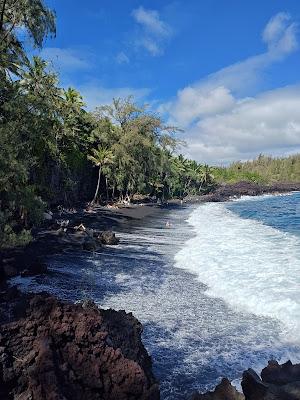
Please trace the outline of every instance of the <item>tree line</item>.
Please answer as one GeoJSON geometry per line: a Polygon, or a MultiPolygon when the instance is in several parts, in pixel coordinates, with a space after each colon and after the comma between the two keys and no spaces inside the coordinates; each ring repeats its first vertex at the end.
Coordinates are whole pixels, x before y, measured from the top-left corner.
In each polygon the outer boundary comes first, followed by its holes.
{"type": "Polygon", "coordinates": [[[235,162],[228,166],[223,168],[217,167],[213,168],[213,172],[216,182],[234,183],[241,181],[247,181],[265,184],[270,184],[278,182],[293,183],[295,182],[300,183],[300,154],[296,154],[286,157],[272,157],[261,154],[255,159],[250,161],[240,162],[242,161],[235,162]]]}
{"type": "Polygon", "coordinates": [[[55,13],[46,6],[43,0],[0,0],[0,247],[13,246],[27,243],[31,238],[31,229],[42,221],[44,209],[61,205],[71,206],[78,202],[89,201],[92,205],[99,202],[130,200],[137,194],[150,196],[163,202],[169,198],[203,194],[211,190],[219,183],[246,181],[263,183],[300,181],[300,154],[284,158],[276,158],[260,155],[256,160],[245,162],[236,162],[227,167],[213,167],[190,160],[178,153],[183,144],[178,138],[179,129],[165,124],[161,117],[144,105],[136,104],[133,98],[116,99],[109,105],[101,105],[92,111],[88,111],[81,95],[76,89],[59,87],[59,76],[50,69],[46,61],[38,57],[30,57],[24,47],[23,39],[25,34],[35,48],[41,48],[46,37],[55,35],[55,13]]]}
{"type": "Polygon", "coordinates": [[[163,200],[176,196],[203,193],[212,187],[214,182],[210,167],[187,159],[177,153],[181,143],[176,137],[177,128],[165,124],[161,117],[144,106],[136,104],[132,98],[114,99],[111,105],[101,105],[92,111],[87,111],[82,96],[73,88],[60,88],[57,74],[49,69],[46,61],[37,56],[31,57],[26,53],[22,39],[25,33],[34,47],[41,48],[45,37],[55,34],[55,13],[47,7],[42,0],[0,0],[0,247],[24,244],[31,240],[30,230],[40,223],[45,209],[56,205],[71,205],[77,202],[89,200],[93,204],[103,201],[130,199],[137,193],[163,200]]]}

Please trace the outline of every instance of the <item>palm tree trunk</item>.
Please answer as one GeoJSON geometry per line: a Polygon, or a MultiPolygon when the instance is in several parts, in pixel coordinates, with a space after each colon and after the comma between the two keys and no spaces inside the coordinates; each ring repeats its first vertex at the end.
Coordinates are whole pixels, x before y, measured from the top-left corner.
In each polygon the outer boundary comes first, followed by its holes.
{"type": "Polygon", "coordinates": [[[97,185],[94,197],[92,201],[92,204],[94,204],[98,196],[99,189],[100,185],[101,173],[101,166],[99,166],[98,179],[97,185]]]}
{"type": "Polygon", "coordinates": [[[108,184],[108,180],[106,176],[106,199],[108,202],[109,197],[108,184]]]}

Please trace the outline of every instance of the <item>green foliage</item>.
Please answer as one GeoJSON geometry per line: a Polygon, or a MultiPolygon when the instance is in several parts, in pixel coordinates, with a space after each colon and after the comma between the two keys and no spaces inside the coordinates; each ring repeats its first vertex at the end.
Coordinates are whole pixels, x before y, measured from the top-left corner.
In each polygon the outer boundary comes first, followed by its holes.
{"type": "Polygon", "coordinates": [[[114,99],[112,104],[98,107],[94,112],[87,112],[81,94],[72,88],[64,89],[59,87],[57,75],[49,70],[46,62],[38,57],[27,58],[21,38],[26,34],[31,38],[34,46],[40,47],[46,34],[55,34],[55,14],[45,6],[42,0],[0,0],[0,189],[0,247],[26,244],[30,238],[30,229],[41,222],[45,208],[60,204],[70,204],[75,201],[90,199],[96,185],[93,203],[105,193],[107,199],[131,197],[137,193],[155,196],[162,199],[190,194],[204,193],[214,185],[214,179],[210,168],[176,155],[175,151],[180,143],[174,135],[180,130],[165,125],[159,115],[150,112],[146,106],[137,105],[131,97],[124,99],[114,99]],[[98,173],[96,178],[95,167],[98,173]]]}
{"type": "Polygon", "coordinates": [[[285,158],[273,158],[268,156],[260,155],[257,159],[245,162],[236,162],[227,167],[220,168],[214,167],[214,173],[215,177],[218,182],[223,182],[234,183],[240,181],[249,181],[259,183],[270,184],[278,182],[300,182],[300,155],[296,154],[285,158]]]}
{"type": "Polygon", "coordinates": [[[23,229],[20,233],[18,233],[14,232],[12,225],[9,223],[4,225],[1,216],[0,217],[0,224],[1,228],[0,233],[0,248],[13,248],[27,245],[32,239],[32,238],[30,230],[23,229]]]}
{"type": "Polygon", "coordinates": [[[41,47],[44,39],[48,34],[55,35],[55,16],[53,12],[45,6],[43,0],[0,0],[0,75],[4,75],[11,72],[15,74],[19,74],[27,60],[27,58],[21,38],[27,35],[32,41],[34,46],[41,47]]]}

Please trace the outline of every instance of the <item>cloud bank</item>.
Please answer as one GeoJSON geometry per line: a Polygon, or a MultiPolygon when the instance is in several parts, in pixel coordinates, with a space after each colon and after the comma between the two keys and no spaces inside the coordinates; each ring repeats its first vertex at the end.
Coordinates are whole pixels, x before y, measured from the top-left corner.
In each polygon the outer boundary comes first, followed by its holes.
{"type": "Polygon", "coordinates": [[[250,158],[262,151],[276,153],[280,148],[289,152],[291,147],[300,148],[300,90],[299,86],[289,87],[250,97],[248,94],[258,87],[265,70],[273,64],[282,61],[290,54],[296,51],[298,47],[297,36],[298,27],[289,14],[281,12],[271,18],[262,33],[262,39],[267,48],[265,52],[234,64],[220,70],[195,83],[188,86],[178,91],[176,98],[162,105],[158,110],[169,115],[170,122],[184,128],[186,132],[186,139],[189,145],[187,151],[192,157],[201,161],[221,163],[229,162],[235,159],[245,159],[250,158]]]}

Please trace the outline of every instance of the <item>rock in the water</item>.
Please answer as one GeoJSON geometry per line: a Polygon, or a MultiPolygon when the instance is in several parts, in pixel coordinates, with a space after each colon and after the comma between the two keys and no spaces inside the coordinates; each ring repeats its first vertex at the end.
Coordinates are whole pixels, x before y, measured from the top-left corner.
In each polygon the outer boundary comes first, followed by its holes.
{"type": "Polygon", "coordinates": [[[97,249],[97,245],[96,241],[92,238],[88,236],[87,236],[83,244],[83,249],[89,251],[95,251],[97,249]]]}
{"type": "Polygon", "coordinates": [[[38,259],[34,259],[28,266],[29,267],[25,269],[21,272],[21,276],[25,277],[26,276],[33,276],[42,274],[47,273],[47,265],[39,260],[38,259]]]}
{"type": "Polygon", "coordinates": [[[191,396],[190,400],[245,400],[245,398],[242,394],[238,392],[234,386],[232,386],[229,380],[225,378],[223,378],[220,384],[216,386],[215,390],[212,392],[208,392],[204,394],[195,393],[191,396]]]}
{"type": "Polygon", "coordinates": [[[102,244],[109,245],[117,245],[119,242],[119,238],[116,237],[114,232],[110,231],[103,231],[105,232],[101,232],[98,236],[98,242],[99,240],[102,244]]]}
{"type": "Polygon", "coordinates": [[[84,308],[79,304],[74,305],[61,302],[46,295],[37,295],[28,300],[23,314],[18,320],[0,326],[0,399],[62,400],[138,400],[159,400],[159,389],[152,372],[151,360],[141,342],[142,326],[132,315],[111,310],[99,310],[94,304],[87,304],[84,308]]]}

